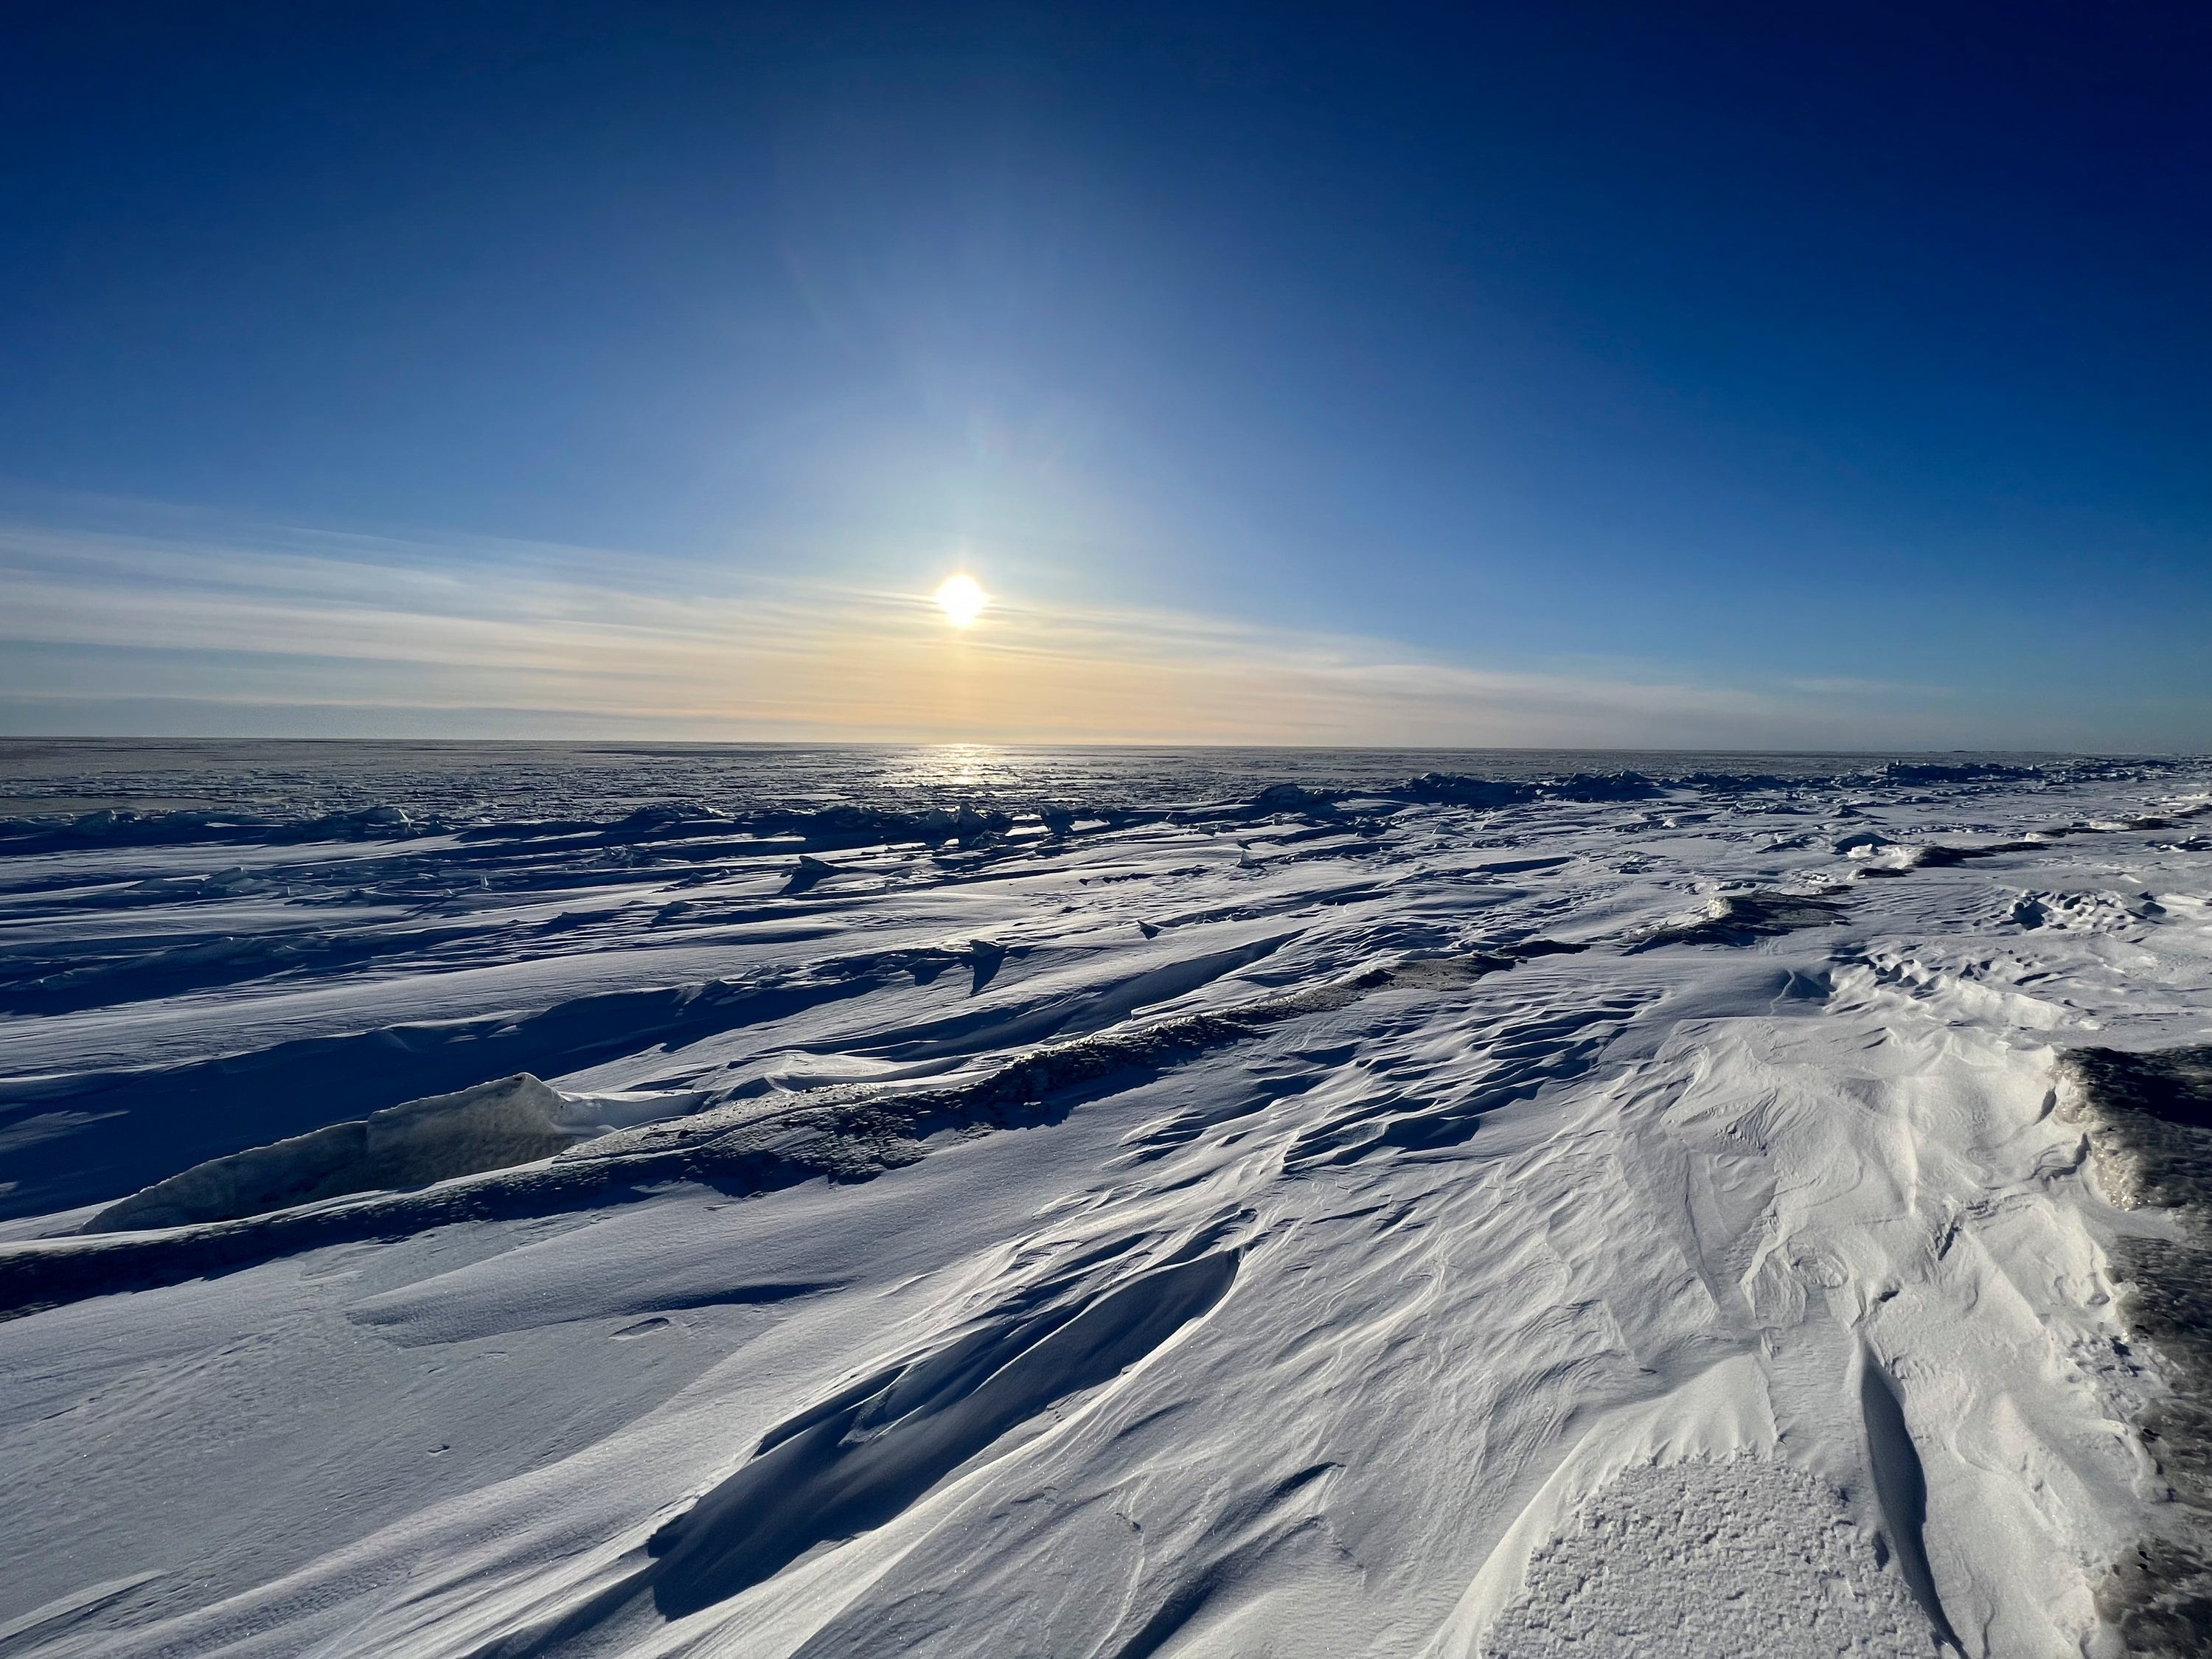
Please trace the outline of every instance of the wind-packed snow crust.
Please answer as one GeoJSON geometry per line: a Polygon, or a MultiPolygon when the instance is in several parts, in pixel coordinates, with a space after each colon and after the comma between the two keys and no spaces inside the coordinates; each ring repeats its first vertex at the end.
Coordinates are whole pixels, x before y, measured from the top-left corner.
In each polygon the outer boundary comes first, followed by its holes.
{"type": "Polygon", "coordinates": [[[2212,1040],[2212,767],[2190,763],[1568,763],[1538,769],[1205,762],[1205,793],[1158,792],[1060,755],[1029,785],[901,799],[890,785],[586,812],[589,788],[543,756],[544,811],[521,784],[471,816],[462,782],[433,768],[383,805],[330,789],[297,807],[208,805],[0,831],[0,1654],[481,1656],[1542,1656],[2112,1655],[2188,1651],[2212,1458],[2202,1413],[2203,1046],[2212,1040]]]}

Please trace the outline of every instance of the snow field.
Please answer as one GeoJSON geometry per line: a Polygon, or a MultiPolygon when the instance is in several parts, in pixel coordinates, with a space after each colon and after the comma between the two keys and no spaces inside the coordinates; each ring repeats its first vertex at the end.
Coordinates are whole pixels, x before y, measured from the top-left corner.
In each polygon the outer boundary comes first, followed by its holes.
{"type": "MultiPolygon", "coordinates": [[[[0,1650],[68,1655],[1455,1655],[2117,1653],[2096,1599],[2112,1563],[2161,1522],[2166,1482],[2136,1426],[2166,1385],[2130,1348],[2114,1308],[2117,1242],[2169,1224],[2108,1204],[2053,1093],[2066,1048],[2199,1042],[2212,1020],[2210,884],[2182,831],[2115,827],[1877,876],[1866,851],[2015,844],[2036,830],[2139,821],[2183,793],[2173,777],[2094,775],[1471,806],[1396,802],[1132,823],[950,852],[823,851],[841,875],[785,893],[793,854],[741,849],[660,867],[557,860],[492,907],[460,842],[362,843],[359,858],[446,865],[437,939],[380,898],[356,910],[362,950],[303,975],[179,984],[167,965],[131,1001],[24,1013],[0,1029],[33,1136],[1,1275],[22,1316],[1,1324],[0,1492],[35,1522],[0,1542],[0,1650]],[[100,1234],[76,1231],[102,1207],[187,1169],[526,1070],[550,1085],[535,1121],[608,1131],[555,1156],[520,1144],[418,1191],[314,1194],[306,1212],[100,1234]]],[[[57,960],[112,924],[107,901],[165,855],[126,848],[27,859],[5,923],[57,960]]],[[[206,896],[161,936],[241,930],[237,896],[206,896]]]]}

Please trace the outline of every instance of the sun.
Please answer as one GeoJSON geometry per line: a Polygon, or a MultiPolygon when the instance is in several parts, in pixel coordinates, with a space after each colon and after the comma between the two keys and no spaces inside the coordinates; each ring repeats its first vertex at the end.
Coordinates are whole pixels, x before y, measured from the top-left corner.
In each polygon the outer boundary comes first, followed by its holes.
{"type": "Polygon", "coordinates": [[[936,592],[935,598],[949,621],[957,628],[970,627],[979,617],[988,604],[988,596],[973,578],[964,574],[957,574],[946,580],[936,592]]]}

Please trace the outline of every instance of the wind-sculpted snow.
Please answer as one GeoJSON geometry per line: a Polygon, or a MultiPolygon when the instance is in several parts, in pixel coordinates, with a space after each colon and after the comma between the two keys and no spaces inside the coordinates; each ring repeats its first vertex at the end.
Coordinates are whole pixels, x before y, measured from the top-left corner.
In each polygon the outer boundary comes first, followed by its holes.
{"type": "Polygon", "coordinates": [[[1216,1303],[1235,1279],[1236,1254],[1224,1251],[1158,1267],[1073,1305],[1040,1307],[1035,1296],[1018,1297],[976,1331],[909,1364],[873,1376],[770,1431],[750,1461],[647,1540],[657,1564],[647,1575],[658,1610],[677,1618],[720,1601],[772,1576],[811,1547],[881,1526],[956,1468],[1060,1399],[1111,1381],[1216,1303]]]}
{"type": "Polygon", "coordinates": [[[1236,1279],[1237,1251],[1184,1248],[1159,1265],[1104,1286],[1089,1262],[1076,1275],[1058,1273],[1011,1293],[961,1335],[862,1379],[771,1430],[744,1463],[646,1540],[647,1565],[539,1631],[501,1642],[486,1654],[520,1655],[567,1644],[606,1621],[619,1620],[646,1595],[660,1617],[673,1620],[712,1607],[772,1577],[814,1546],[881,1528],[951,1472],[1064,1398],[1110,1382],[1220,1300],[1236,1279]]]}
{"type": "Polygon", "coordinates": [[[1880,1544],[1895,1557],[1900,1576],[1942,1645],[1954,1650],[1959,1646],[1932,1577],[1926,1546],[1927,1491],[1923,1468],[1909,1426],[1899,1388],[1880,1359],[1870,1352],[1863,1352],[1859,1366],[1859,1391],[1873,1488],[1881,1519],[1880,1544]]]}
{"type": "Polygon", "coordinates": [[[2208,1639],[2205,1044],[2212,1036],[2212,765],[2063,759],[728,750],[94,746],[21,763],[0,856],[0,1651],[58,1656],[1174,1656],[2181,1655],[2208,1639]]]}

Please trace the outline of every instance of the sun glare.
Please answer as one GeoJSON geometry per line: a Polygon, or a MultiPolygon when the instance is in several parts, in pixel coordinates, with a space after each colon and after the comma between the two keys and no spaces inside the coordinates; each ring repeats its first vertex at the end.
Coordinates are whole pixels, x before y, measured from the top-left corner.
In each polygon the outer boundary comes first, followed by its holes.
{"type": "Polygon", "coordinates": [[[950,577],[936,592],[935,598],[949,621],[956,627],[966,629],[976,621],[988,603],[988,597],[975,580],[964,573],[950,577]]]}

